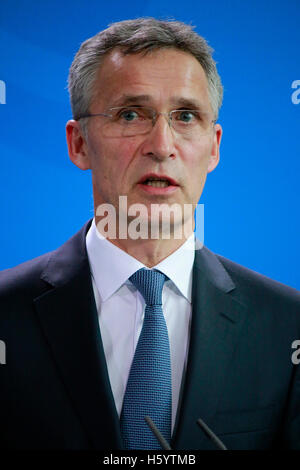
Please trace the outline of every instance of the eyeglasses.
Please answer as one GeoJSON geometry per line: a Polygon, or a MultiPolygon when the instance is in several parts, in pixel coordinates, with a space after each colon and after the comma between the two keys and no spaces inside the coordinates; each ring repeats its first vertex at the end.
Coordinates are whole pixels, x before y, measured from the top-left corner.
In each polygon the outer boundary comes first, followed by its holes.
{"type": "Polygon", "coordinates": [[[160,113],[149,107],[137,106],[131,106],[127,107],[114,107],[107,110],[107,113],[85,114],[80,116],[75,120],[98,116],[107,118],[103,126],[103,135],[110,137],[134,136],[138,135],[150,133],[159,115],[165,116],[170,127],[178,134],[193,136],[197,137],[206,135],[211,133],[216,120],[211,120],[213,114],[199,110],[185,109],[173,110],[168,113],[160,113]]]}

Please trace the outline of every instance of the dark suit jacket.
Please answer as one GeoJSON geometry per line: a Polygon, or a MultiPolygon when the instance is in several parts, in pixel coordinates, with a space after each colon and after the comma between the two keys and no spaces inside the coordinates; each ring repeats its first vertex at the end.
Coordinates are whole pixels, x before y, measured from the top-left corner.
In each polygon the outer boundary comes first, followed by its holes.
{"type": "MultiPolygon", "coordinates": [[[[98,322],[85,243],[89,222],[73,237],[57,250],[0,273],[0,339],[6,343],[6,364],[0,365],[0,449],[90,449],[105,450],[122,449],[119,421],[110,385],[98,322]]],[[[200,416],[223,441],[229,449],[300,448],[300,368],[291,362],[292,342],[300,337],[299,292],[244,268],[203,248],[196,252],[193,277],[193,304],[190,347],[186,374],[184,378],[172,442],[173,449],[213,449],[214,447],[200,428],[195,423],[200,416]]]]}

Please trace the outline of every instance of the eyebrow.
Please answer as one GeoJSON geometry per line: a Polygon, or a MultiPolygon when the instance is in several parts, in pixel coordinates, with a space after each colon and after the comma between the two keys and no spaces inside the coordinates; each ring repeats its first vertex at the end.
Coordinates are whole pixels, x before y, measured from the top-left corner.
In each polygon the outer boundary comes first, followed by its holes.
{"type": "MultiPolygon", "coordinates": [[[[172,106],[178,107],[182,107],[186,109],[197,109],[204,110],[205,108],[201,102],[195,99],[191,98],[187,98],[178,96],[175,96],[170,99],[172,106]]],[[[151,95],[131,95],[123,94],[119,99],[114,102],[113,106],[120,106],[140,103],[144,102],[148,104],[151,100],[151,95]]]]}
{"type": "Polygon", "coordinates": [[[151,98],[149,95],[131,95],[123,94],[119,99],[114,102],[114,106],[125,105],[131,104],[135,104],[141,102],[149,102],[151,98]]]}
{"type": "Polygon", "coordinates": [[[183,107],[187,109],[204,109],[202,102],[192,98],[176,97],[176,96],[171,99],[171,103],[174,103],[174,106],[183,107]]]}

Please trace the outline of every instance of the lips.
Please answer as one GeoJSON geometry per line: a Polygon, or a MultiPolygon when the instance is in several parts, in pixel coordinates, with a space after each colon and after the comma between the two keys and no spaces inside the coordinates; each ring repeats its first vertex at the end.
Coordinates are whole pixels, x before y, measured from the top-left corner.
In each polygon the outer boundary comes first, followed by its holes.
{"type": "Polygon", "coordinates": [[[159,187],[178,186],[180,186],[179,185],[176,180],[175,180],[167,175],[162,175],[151,173],[145,175],[140,179],[138,183],[150,186],[152,186],[152,182],[153,182],[153,186],[159,187]]]}
{"type": "Polygon", "coordinates": [[[168,197],[175,194],[179,189],[179,185],[177,181],[167,175],[164,175],[152,173],[148,173],[143,176],[138,182],[138,186],[143,193],[151,197],[154,196],[164,197],[168,197]]]}

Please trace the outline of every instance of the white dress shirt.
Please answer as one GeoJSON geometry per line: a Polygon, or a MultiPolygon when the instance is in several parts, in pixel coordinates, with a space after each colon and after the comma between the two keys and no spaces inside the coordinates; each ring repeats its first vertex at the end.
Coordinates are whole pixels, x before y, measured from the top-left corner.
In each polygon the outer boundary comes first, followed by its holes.
{"type": "MultiPolygon", "coordinates": [[[[86,243],[89,262],[91,270],[94,293],[98,312],[99,323],[111,388],[114,398],[117,411],[120,416],[124,394],[135,350],[143,324],[145,305],[144,298],[128,278],[140,268],[147,267],[100,235],[93,220],[92,224],[87,234],[86,243]]],[[[162,295],[163,311],[167,326],[170,343],[172,387],[172,433],[174,428],[182,379],[186,366],[190,333],[192,273],[195,252],[194,247],[194,233],[182,246],[154,267],[169,277],[164,285],[162,295]]]]}

